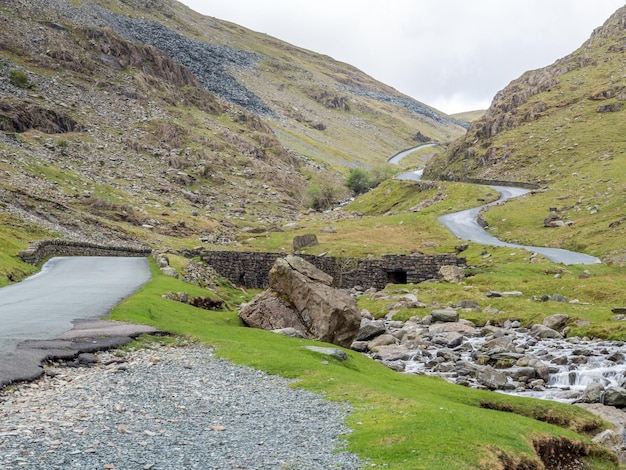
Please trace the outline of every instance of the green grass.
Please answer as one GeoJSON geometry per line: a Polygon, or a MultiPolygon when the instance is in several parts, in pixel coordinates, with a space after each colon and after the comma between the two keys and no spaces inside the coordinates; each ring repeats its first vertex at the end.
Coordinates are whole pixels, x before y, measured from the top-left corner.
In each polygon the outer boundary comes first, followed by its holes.
{"type": "Polygon", "coordinates": [[[316,254],[324,253],[334,256],[347,256],[364,257],[369,255],[378,256],[386,254],[407,254],[417,251],[429,254],[451,252],[459,242],[436,218],[443,214],[476,206],[481,201],[488,202],[496,198],[496,193],[489,188],[470,184],[432,183],[428,182],[420,183],[407,181],[387,180],[373,190],[361,196],[345,208],[345,212],[354,213],[353,217],[336,220],[319,214],[300,220],[298,229],[276,232],[256,237],[253,242],[246,242],[244,249],[275,252],[280,251],[291,252],[294,236],[315,232],[320,245],[304,249],[305,253],[316,254]],[[330,225],[335,228],[335,233],[326,233],[322,230],[330,225]]]}
{"type": "MultiPolygon", "coordinates": [[[[320,344],[309,341],[288,338],[265,331],[244,327],[235,312],[205,311],[162,298],[161,293],[184,290],[192,294],[208,295],[206,291],[160,274],[153,265],[153,280],[135,295],[125,301],[114,310],[111,318],[153,325],[163,330],[197,339],[216,348],[219,356],[275,374],[297,380],[296,385],[318,393],[331,400],[349,402],[354,409],[347,420],[353,432],[345,437],[349,451],[357,453],[373,465],[396,469],[444,469],[497,468],[497,454],[505,454],[514,459],[536,459],[532,447],[533,440],[551,436],[558,436],[575,441],[589,442],[581,433],[599,430],[605,425],[596,417],[576,407],[543,401],[523,399],[452,385],[440,379],[399,374],[368,358],[352,351],[346,351],[349,357],[347,362],[334,361],[302,348],[307,344],[320,344]]],[[[594,446],[595,463],[588,468],[616,468],[608,453],[594,446]]],[[[248,300],[251,294],[232,289],[224,292],[224,298],[232,305],[248,300]]]]}
{"type": "Polygon", "coordinates": [[[16,282],[37,271],[36,267],[23,262],[15,255],[27,247],[30,241],[43,238],[51,238],[52,234],[27,222],[20,220],[0,211],[0,287],[4,286],[12,282],[16,282]]]}

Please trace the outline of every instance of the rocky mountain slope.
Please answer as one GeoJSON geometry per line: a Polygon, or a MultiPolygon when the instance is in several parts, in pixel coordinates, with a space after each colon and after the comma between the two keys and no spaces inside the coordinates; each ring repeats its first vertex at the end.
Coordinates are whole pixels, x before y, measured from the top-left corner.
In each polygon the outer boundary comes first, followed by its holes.
{"type": "Polygon", "coordinates": [[[527,72],[498,93],[484,116],[473,122],[467,133],[452,144],[447,153],[430,161],[424,176],[435,179],[464,180],[475,178],[530,183],[541,187],[541,191],[512,205],[506,212],[495,210],[486,217],[494,230],[506,238],[524,240],[532,244],[568,247],[595,253],[608,261],[626,261],[623,242],[626,224],[626,140],[624,136],[624,103],[626,96],[626,7],[622,7],[576,51],[545,68],[527,72]],[[549,213],[568,226],[546,231],[543,221],[549,213]]]}
{"type": "Polygon", "coordinates": [[[243,231],[275,230],[287,219],[295,219],[306,206],[307,188],[316,183],[333,198],[343,195],[343,172],[354,166],[370,167],[383,164],[391,154],[415,144],[415,137],[447,141],[465,132],[462,123],[404,95],[347,65],[230,23],[199,15],[174,0],[8,0],[0,4],[0,214],[3,220],[27,220],[65,237],[152,245],[187,246],[203,241],[227,243],[243,231]]]}

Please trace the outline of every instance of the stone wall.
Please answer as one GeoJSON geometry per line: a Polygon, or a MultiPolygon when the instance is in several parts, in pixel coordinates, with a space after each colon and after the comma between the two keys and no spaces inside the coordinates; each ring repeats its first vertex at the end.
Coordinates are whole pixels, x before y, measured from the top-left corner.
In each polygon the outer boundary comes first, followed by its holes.
{"type": "MultiPolygon", "coordinates": [[[[465,266],[465,258],[459,258],[452,254],[442,255],[390,255],[377,259],[368,259],[321,257],[310,255],[298,255],[334,278],[336,287],[347,288],[358,286],[369,288],[383,289],[388,282],[409,283],[417,283],[432,279],[437,279],[440,267],[446,265],[465,266]]],[[[252,288],[266,288],[268,284],[268,274],[276,259],[286,255],[281,253],[218,251],[203,251],[197,254],[204,261],[211,266],[222,276],[236,285],[252,288]]]]}
{"type": "Polygon", "coordinates": [[[31,244],[17,256],[25,262],[34,265],[38,265],[50,257],[59,256],[119,256],[143,257],[151,255],[151,249],[147,248],[128,247],[120,246],[106,246],[85,242],[65,240],[43,240],[31,244]]]}

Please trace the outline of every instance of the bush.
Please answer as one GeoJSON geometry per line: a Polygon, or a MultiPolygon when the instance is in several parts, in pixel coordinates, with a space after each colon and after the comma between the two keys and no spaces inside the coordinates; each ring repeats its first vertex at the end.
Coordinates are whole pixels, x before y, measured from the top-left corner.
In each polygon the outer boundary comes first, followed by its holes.
{"type": "Polygon", "coordinates": [[[350,189],[357,194],[361,194],[367,192],[371,187],[371,180],[369,174],[364,169],[358,168],[351,168],[346,181],[346,186],[350,189]]]}
{"type": "Polygon", "coordinates": [[[330,209],[336,202],[337,204],[341,192],[339,186],[332,181],[326,181],[311,181],[308,186],[306,192],[306,201],[305,206],[320,211],[330,209]]]}
{"type": "Polygon", "coordinates": [[[24,71],[13,69],[8,72],[8,77],[11,84],[17,87],[22,88],[31,88],[34,86],[30,82],[28,76],[24,71]]]}
{"type": "Polygon", "coordinates": [[[383,165],[385,166],[375,167],[369,171],[359,168],[355,168],[351,169],[346,181],[346,186],[356,194],[362,194],[378,186],[384,181],[393,177],[397,169],[389,165],[383,165]]]}

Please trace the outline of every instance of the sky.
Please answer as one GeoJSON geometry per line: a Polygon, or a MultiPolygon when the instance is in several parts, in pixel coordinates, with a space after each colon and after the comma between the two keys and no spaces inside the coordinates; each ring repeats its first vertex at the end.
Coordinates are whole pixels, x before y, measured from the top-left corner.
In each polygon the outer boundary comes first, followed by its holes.
{"type": "Polygon", "coordinates": [[[399,91],[448,114],[487,108],[496,93],[524,72],[546,66],[575,50],[619,8],[625,4],[626,0],[181,0],[190,8],[205,15],[223,19],[350,64],[399,91]]]}

